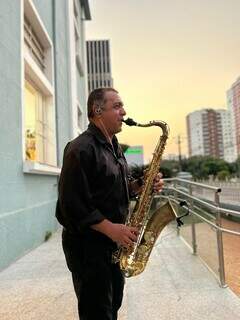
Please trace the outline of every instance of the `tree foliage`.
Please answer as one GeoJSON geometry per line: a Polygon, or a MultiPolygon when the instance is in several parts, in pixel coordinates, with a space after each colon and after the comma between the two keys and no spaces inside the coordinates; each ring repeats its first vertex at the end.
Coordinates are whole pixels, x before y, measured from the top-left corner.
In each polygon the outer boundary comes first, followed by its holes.
{"type": "Polygon", "coordinates": [[[162,160],[160,167],[160,171],[163,175],[164,178],[170,178],[175,176],[178,170],[179,166],[178,161],[174,160],[162,160]]]}
{"type": "MultiPolygon", "coordinates": [[[[225,180],[229,179],[233,177],[240,177],[240,155],[235,162],[229,163],[221,159],[208,156],[194,156],[192,157],[183,159],[181,162],[182,171],[190,172],[195,180],[203,180],[211,178],[221,180],[225,180]]],[[[162,160],[160,167],[160,171],[163,175],[164,178],[168,178],[175,177],[179,171],[179,162],[175,160],[162,160]]],[[[137,178],[142,176],[145,169],[147,169],[148,165],[144,165],[140,166],[136,165],[130,168],[130,171],[133,176],[137,178]]],[[[125,144],[120,144],[124,153],[129,147],[129,146],[125,144]]]]}
{"type": "MultiPolygon", "coordinates": [[[[159,170],[163,175],[164,178],[169,178],[174,177],[175,173],[176,174],[178,167],[178,162],[176,161],[167,161],[163,160],[160,166],[160,170],[159,170]]],[[[134,165],[130,167],[130,171],[131,175],[135,178],[139,178],[139,177],[143,176],[144,171],[148,169],[149,165],[149,164],[145,165],[141,165],[143,166],[135,165],[134,165]]]]}
{"type": "Polygon", "coordinates": [[[137,179],[143,176],[144,175],[144,171],[147,170],[147,169],[149,165],[139,165],[135,164],[135,165],[130,166],[130,174],[131,174],[133,178],[137,179]]]}
{"type": "MultiPolygon", "coordinates": [[[[222,159],[206,156],[195,156],[182,160],[181,165],[183,171],[190,172],[194,179],[198,180],[211,178],[221,180],[226,180],[232,177],[240,177],[240,156],[236,161],[232,163],[227,162],[222,159]]],[[[179,171],[179,165],[178,161],[170,160],[163,160],[161,164],[160,170],[166,178],[176,176],[179,171]]]]}
{"type": "Polygon", "coordinates": [[[226,179],[230,177],[233,171],[230,166],[227,162],[223,160],[218,158],[199,156],[195,156],[184,160],[182,164],[183,170],[185,171],[189,171],[193,175],[194,179],[207,179],[210,177],[214,178],[212,179],[219,178],[223,180],[226,179]]]}

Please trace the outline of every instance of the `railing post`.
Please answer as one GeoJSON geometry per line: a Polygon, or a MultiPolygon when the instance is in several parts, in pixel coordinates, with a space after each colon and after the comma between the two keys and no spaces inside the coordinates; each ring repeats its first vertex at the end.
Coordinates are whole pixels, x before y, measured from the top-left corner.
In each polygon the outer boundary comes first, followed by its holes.
{"type": "MultiPolygon", "coordinates": [[[[216,216],[216,220],[217,230],[216,229],[217,239],[218,256],[219,264],[219,271],[220,283],[221,287],[227,287],[225,280],[225,275],[224,258],[223,243],[221,226],[222,226],[221,218],[221,214],[220,210],[217,210],[216,216]]],[[[218,208],[220,207],[220,199],[219,194],[221,191],[221,189],[220,189],[215,192],[215,203],[218,208]]]]}
{"type": "MultiPolygon", "coordinates": [[[[191,228],[192,232],[192,243],[193,255],[196,255],[197,253],[197,246],[196,235],[196,231],[194,217],[192,216],[191,228]]],[[[192,195],[192,185],[189,185],[189,193],[191,197],[192,195]]],[[[193,201],[191,198],[190,203],[190,207],[193,211],[193,201]]]]}

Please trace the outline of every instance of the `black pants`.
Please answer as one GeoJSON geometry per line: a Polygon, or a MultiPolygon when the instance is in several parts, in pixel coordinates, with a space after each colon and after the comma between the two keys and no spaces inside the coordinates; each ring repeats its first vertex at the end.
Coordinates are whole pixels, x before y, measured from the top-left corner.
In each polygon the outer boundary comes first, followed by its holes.
{"type": "Polygon", "coordinates": [[[74,288],[78,301],[79,320],[117,320],[117,314],[122,302],[124,285],[124,277],[120,269],[119,264],[113,264],[111,260],[112,254],[112,249],[99,239],[99,241],[95,241],[87,239],[80,241],[75,241],[66,234],[63,234],[63,246],[68,266],[72,274],[74,288]]]}
{"type": "Polygon", "coordinates": [[[78,306],[79,318],[82,320],[117,320],[117,314],[122,302],[124,281],[121,271],[119,269],[118,265],[112,264],[101,263],[101,266],[90,266],[86,272],[82,274],[76,272],[72,273],[73,282],[75,291],[78,301],[78,306]]]}

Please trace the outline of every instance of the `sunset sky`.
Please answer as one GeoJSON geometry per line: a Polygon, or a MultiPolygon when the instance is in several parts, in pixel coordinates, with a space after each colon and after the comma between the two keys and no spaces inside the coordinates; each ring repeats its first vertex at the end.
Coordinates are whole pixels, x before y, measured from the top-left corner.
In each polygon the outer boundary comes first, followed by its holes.
{"type": "MultiPolygon", "coordinates": [[[[164,120],[170,125],[171,132],[165,154],[177,153],[176,137],[180,134],[182,138],[182,151],[186,155],[186,123],[185,118],[188,113],[198,109],[209,107],[214,108],[226,108],[226,91],[240,74],[240,0],[135,0],[89,0],[92,18],[86,25],[86,39],[110,39],[111,53],[112,75],[114,79],[114,86],[119,92],[124,102],[128,116],[133,118],[139,122],[145,123],[151,120],[164,120]]],[[[132,145],[144,145],[145,161],[149,160],[156,144],[160,131],[155,128],[150,129],[130,128],[124,127],[122,133],[118,135],[120,142],[132,145]]]]}

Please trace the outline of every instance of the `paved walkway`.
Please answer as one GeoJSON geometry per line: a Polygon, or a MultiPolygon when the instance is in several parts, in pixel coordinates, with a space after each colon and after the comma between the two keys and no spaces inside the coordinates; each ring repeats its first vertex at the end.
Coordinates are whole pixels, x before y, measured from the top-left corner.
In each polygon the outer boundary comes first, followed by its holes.
{"type": "MultiPolygon", "coordinates": [[[[150,262],[142,275],[127,280],[124,301],[119,320],[203,320],[207,319],[216,320],[226,319],[233,320],[240,320],[240,299],[229,289],[220,288],[215,278],[201,262],[197,257],[193,256],[185,245],[176,235],[175,230],[168,227],[162,234],[157,246],[153,251],[150,262]]],[[[60,232],[57,232],[50,240],[22,258],[0,273],[0,320],[77,320],[76,302],[72,287],[70,275],[67,271],[60,243],[60,232]]]]}

